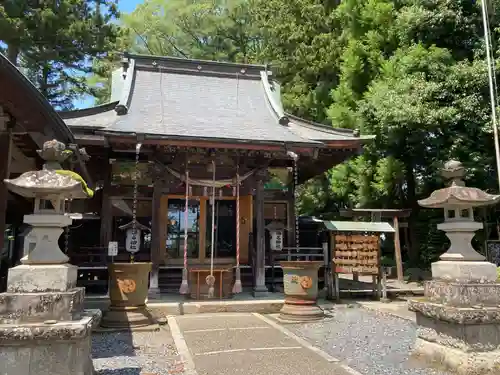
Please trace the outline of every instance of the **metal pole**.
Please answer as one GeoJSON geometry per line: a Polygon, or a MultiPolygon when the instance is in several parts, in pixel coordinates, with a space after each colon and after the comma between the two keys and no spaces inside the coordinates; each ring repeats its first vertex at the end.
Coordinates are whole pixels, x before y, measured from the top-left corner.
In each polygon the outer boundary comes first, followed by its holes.
{"type": "Polygon", "coordinates": [[[490,102],[491,106],[495,148],[498,182],[500,191],[500,148],[498,136],[498,129],[496,111],[496,105],[494,85],[493,81],[493,77],[494,73],[491,59],[490,42],[489,28],[487,14],[487,7],[486,0],[481,0],[482,11],[484,30],[487,60],[488,74],[490,94],[490,102]]]}

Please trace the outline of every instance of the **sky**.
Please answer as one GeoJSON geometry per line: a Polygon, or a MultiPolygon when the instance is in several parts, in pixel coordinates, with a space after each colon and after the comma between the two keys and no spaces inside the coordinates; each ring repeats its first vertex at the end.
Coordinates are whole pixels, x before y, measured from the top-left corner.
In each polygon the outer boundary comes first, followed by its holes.
{"type": "MultiPolygon", "coordinates": [[[[125,13],[129,13],[133,11],[136,7],[139,4],[143,3],[143,0],[118,0],[118,5],[120,12],[125,13]]],[[[74,103],[75,107],[78,109],[86,108],[91,107],[94,105],[94,101],[93,97],[88,96],[74,103]]]]}

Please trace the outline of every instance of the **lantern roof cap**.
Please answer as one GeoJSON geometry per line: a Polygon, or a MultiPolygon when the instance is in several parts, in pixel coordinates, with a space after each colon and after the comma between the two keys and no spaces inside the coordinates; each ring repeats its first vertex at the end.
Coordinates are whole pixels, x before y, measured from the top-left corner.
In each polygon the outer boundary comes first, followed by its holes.
{"type": "MultiPolygon", "coordinates": [[[[134,222],[132,221],[128,222],[128,223],[118,227],[120,230],[124,230],[131,229],[134,227],[134,222]]],[[[142,231],[150,231],[152,230],[148,227],[144,225],[139,222],[136,222],[136,228],[142,231]]]]}
{"type": "Polygon", "coordinates": [[[460,161],[455,160],[451,160],[446,163],[440,173],[445,179],[450,180],[450,186],[435,191],[427,198],[418,201],[420,206],[428,208],[469,208],[478,207],[495,204],[500,200],[500,195],[494,195],[487,193],[480,189],[472,187],[466,187],[463,178],[465,175],[465,169],[460,161]]]}

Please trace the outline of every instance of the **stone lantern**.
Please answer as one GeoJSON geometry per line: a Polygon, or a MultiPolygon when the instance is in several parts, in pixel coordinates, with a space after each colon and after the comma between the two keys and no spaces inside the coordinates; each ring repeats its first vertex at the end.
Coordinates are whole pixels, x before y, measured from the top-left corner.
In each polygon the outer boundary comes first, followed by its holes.
{"type": "Polygon", "coordinates": [[[79,175],[71,171],[63,170],[60,164],[73,153],[62,143],[54,140],[45,143],[39,153],[45,162],[42,170],[26,172],[14,180],[3,180],[9,190],[24,197],[34,199],[34,214],[24,215],[24,222],[32,227],[26,248],[27,252],[21,260],[22,264],[9,270],[7,292],[0,295],[0,373],[5,375],[30,374],[47,374],[60,375],[75,374],[90,375],[94,372],[91,357],[91,331],[99,322],[101,314],[100,310],[83,310],[85,289],[77,286],[77,267],[69,264],[69,259],[58,246],[58,239],[63,232],[63,228],[71,224],[72,220],[65,211],[65,201],[74,198],[82,199],[91,197],[93,193],[79,175]]]}
{"type": "Polygon", "coordinates": [[[439,208],[444,210],[444,221],[437,228],[445,232],[451,243],[448,251],[441,255],[440,260],[432,264],[432,280],[425,284],[424,298],[409,300],[409,309],[416,312],[417,323],[419,327],[414,354],[422,357],[427,361],[433,361],[460,374],[488,374],[500,366],[500,286],[497,281],[496,267],[473,249],[471,242],[477,230],[482,229],[483,225],[474,221],[473,208],[495,204],[500,200],[500,195],[491,195],[476,188],[466,187],[463,181],[464,169],[459,161],[449,161],[445,165],[441,175],[452,182],[449,187],[433,192],[430,197],[419,201],[420,206],[428,208],[439,208]]]}

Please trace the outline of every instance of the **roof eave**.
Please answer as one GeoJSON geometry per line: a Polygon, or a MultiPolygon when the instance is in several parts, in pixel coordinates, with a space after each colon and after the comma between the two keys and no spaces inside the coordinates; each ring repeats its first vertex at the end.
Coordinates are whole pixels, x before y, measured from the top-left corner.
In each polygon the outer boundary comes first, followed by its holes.
{"type": "Polygon", "coordinates": [[[152,141],[162,141],[166,140],[179,141],[192,141],[225,143],[229,145],[234,144],[249,144],[247,143],[272,146],[279,146],[285,148],[301,147],[314,148],[320,148],[326,146],[320,142],[294,142],[272,141],[267,141],[247,139],[234,139],[210,137],[196,137],[186,136],[164,135],[150,134],[131,132],[117,132],[106,130],[96,130],[94,134],[99,134],[108,137],[136,138],[141,137],[145,140],[152,141]]]}
{"type": "Polygon", "coordinates": [[[75,143],[73,134],[61,118],[43,95],[4,55],[0,53],[0,66],[3,66],[12,77],[33,96],[41,107],[52,121],[56,135],[62,137],[65,142],[70,143],[75,143]]]}
{"type": "Polygon", "coordinates": [[[60,117],[64,120],[74,119],[76,118],[85,117],[102,113],[110,111],[115,109],[119,102],[120,101],[111,102],[104,104],[98,105],[93,107],[68,111],[61,111],[57,112],[60,117]]]}

